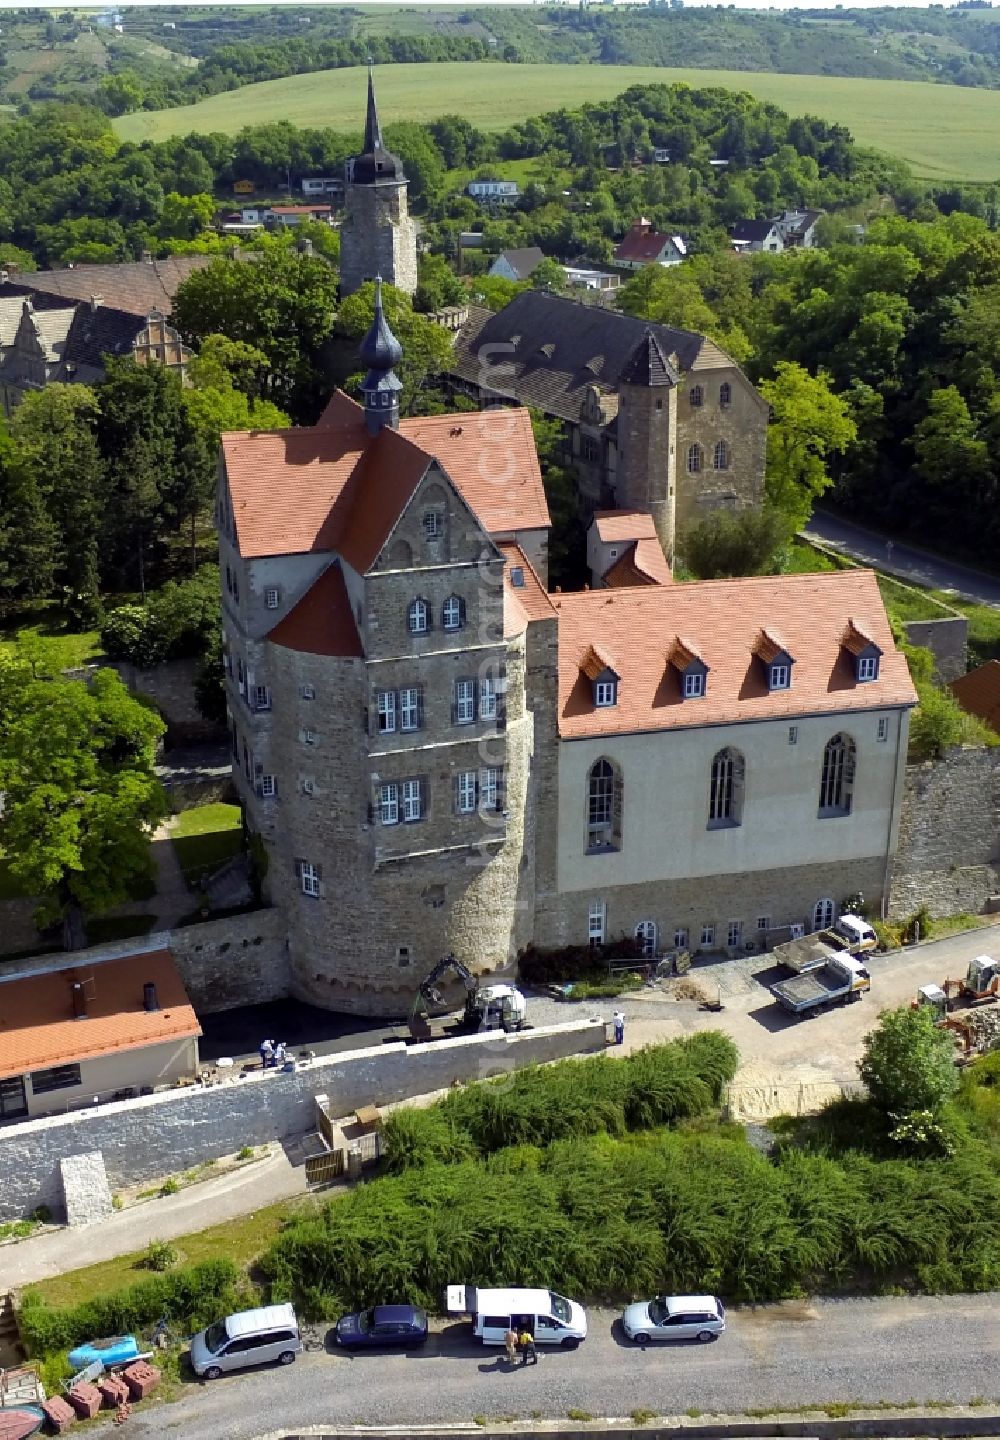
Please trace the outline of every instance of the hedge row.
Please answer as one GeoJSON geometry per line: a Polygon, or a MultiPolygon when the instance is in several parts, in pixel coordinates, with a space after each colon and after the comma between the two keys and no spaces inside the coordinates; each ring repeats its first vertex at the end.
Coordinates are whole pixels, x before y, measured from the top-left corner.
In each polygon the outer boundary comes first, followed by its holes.
{"type": "Polygon", "coordinates": [[[133,1333],[155,1324],[164,1313],[169,1316],[174,1325],[191,1333],[231,1310],[237,1302],[238,1270],[228,1258],[209,1260],[143,1280],[130,1287],[91,1299],[71,1307],[54,1308],[30,1290],[23,1295],[18,1321],[22,1341],[29,1356],[38,1356],[71,1348],[92,1339],[118,1334],[133,1333]]]}
{"type": "Polygon", "coordinates": [[[392,1174],[432,1161],[457,1162],[519,1144],[545,1145],[557,1140],[603,1132],[618,1136],[707,1112],[720,1101],[723,1086],[734,1076],[740,1056],[731,1039],[717,1032],[703,1032],[691,1037],[651,1047],[619,1060],[602,1057],[526,1069],[497,1081],[463,1087],[435,1106],[424,1109],[403,1108],[388,1116],[384,1125],[386,1167],[392,1174]]]}

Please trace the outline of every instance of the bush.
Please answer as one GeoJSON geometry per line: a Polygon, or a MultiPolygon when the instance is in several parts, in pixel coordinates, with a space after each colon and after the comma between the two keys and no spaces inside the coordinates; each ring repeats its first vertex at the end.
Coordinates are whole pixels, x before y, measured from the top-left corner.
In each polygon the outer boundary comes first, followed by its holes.
{"type": "Polygon", "coordinates": [[[883,1013],[877,1028],[865,1038],[859,1073],[875,1105],[889,1116],[900,1117],[923,1111],[937,1113],[959,1087],[954,1062],[954,1041],[950,1032],[938,1029],[928,1006],[904,1008],[883,1013]]]}
{"type": "Polygon", "coordinates": [[[793,527],[786,516],[773,507],[768,506],[761,510],[728,511],[720,510],[711,513],[685,533],[680,547],[685,565],[695,577],[703,580],[765,574],[773,571],[778,555],[790,542],[793,527]]]}
{"type": "Polygon", "coordinates": [[[141,1264],[144,1268],[157,1272],[163,1272],[170,1269],[178,1262],[178,1252],[166,1242],[153,1240],[146,1247],[141,1264]]]}
{"type": "Polygon", "coordinates": [[[148,668],[161,662],[165,657],[162,635],[158,631],[152,611],[148,606],[128,604],[117,607],[108,613],[101,628],[101,644],[109,659],[129,662],[141,668],[148,668]]]}
{"type": "Polygon", "coordinates": [[[611,959],[641,959],[644,955],[642,944],[633,937],[623,935],[617,940],[600,947],[581,945],[544,949],[531,945],[521,952],[518,961],[518,971],[520,978],[529,984],[587,981],[600,984],[608,980],[607,961],[611,959]]]}
{"type": "Polygon", "coordinates": [[[141,668],[148,668],[166,660],[201,655],[219,631],[220,601],[218,567],[205,565],[191,580],[169,582],[149,596],[145,605],[123,605],[109,612],[101,629],[102,646],[109,658],[131,663],[141,668]]]}
{"type": "Polygon", "coordinates": [[[237,1304],[237,1267],[227,1258],[206,1261],[143,1280],[133,1286],[67,1307],[51,1307],[29,1289],[22,1298],[18,1329],[29,1357],[68,1349],[99,1336],[136,1332],[153,1323],[165,1312],[193,1332],[229,1311],[237,1304]]]}

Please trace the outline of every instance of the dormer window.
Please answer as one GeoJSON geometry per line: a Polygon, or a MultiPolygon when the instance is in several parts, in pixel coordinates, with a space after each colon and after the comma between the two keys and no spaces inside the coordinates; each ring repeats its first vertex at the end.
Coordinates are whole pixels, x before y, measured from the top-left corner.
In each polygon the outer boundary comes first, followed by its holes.
{"type": "Polygon", "coordinates": [[[787,690],[791,688],[791,672],[794,661],[779,639],[772,633],[762,629],[758,634],[752,651],[762,664],[768,692],[787,690]]]}
{"type": "Polygon", "coordinates": [[[685,699],[700,698],[705,695],[705,672],[698,670],[686,672],[683,678],[683,693],[685,699]]]}
{"type": "Polygon", "coordinates": [[[769,690],[773,691],[789,689],[791,676],[790,667],[787,663],[776,663],[769,666],[768,677],[769,690]]]}
{"type": "Polygon", "coordinates": [[[617,703],[620,676],[611,665],[607,657],[591,646],[581,660],[580,667],[583,674],[590,683],[593,703],[598,708],[613,708],[617,703]]]}
{"type": "Polygon", "coordinates": [[[617,704],[617,681],[613,679],[594,681],[594,702],[597,707],[610,707],[617,704]]]}
{"type": "Polygon", "coordinates": [[[683,700],[702,698],[707,694],[707,677],[709,668],[691,644],[677,636],[669,652],[668,663],[678,671],[681,693],[683,700]]]}
{"type": "Polygon", "coordinates": [[[878,679],[882,652],[880,648],[853,620],[849,621],[841,642],[853,662],[856,683],[868,683],[878,679]]]}
{"type": "Polygon", "coordinates": [[[879,672],[879,658],[877,654],[858,656],[857,663],[857,680],[861,683],[877,680],[879,672]]]}

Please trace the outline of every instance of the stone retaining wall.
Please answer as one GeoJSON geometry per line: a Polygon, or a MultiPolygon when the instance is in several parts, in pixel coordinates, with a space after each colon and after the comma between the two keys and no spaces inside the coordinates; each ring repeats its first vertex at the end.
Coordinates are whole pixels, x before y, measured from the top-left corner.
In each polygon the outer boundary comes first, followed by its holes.
{"type": "Polygon", "coordinates": [[[939,760],[908,767],[901,809],[899,839],[890,894],[889,918],[903,919],[924,905],[932,916],[984,912],[990,897],[1000,893],[1000,748],[955,748],[939,760]]]}
{"type": "Polygon", "coordinates": [[[602,1021],[581,1020],[507,1035],[494,1032],[415,1045],[389,1044],[322,1058],[293,1073],[256,1073],[209,1088],[194,1087],[27,1122],[0,1130],[0,1220],[19,1218],[44,1203],[59,1217],[64,1213],[59,1163],[70,1156],[100,1152],[113,1190],[188,1168],[239,1149],[300,1135],[315,1128],[315,1095],[327,1094],[332,1114],[348,1115],[364,1104],[381,1105],[452,1086],[456,1082],[487,1078],[526,1066],[605,1049],[605,1027],[602,1021]]]}

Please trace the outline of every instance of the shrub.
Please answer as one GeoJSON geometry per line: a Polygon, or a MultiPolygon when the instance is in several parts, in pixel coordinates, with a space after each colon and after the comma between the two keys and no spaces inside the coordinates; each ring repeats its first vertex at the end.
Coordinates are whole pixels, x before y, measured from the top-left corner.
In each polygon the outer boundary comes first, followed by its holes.
{"type": "Polygon", "coordinates": [[[545,949],[532,945],[527,947],[518,958],[518,971],[521,979],[530,984],[583,981],[604,982],[608,979],[607,961],[611,959],[641,959],[643,954],[642,944],[633,937],[624,935],[600,947],[581,945],[545,949]]]}
{"type": "Polygon", "coordinates": [[[391,1173],[398,1173],[412,1166],[432,1161],[449,1162],[470,1158],[474,1150],[471,1136],[459,1127],[437,1106],[420,1109],[405,1107],[392,1112],[382,1124],[382,1133],[385,1144],[387,1170],[391,1173]]]}
{"type": "Polygon", "coordinates": [[[934,1017],[926,1006],[913,1009],[905,1008],[887,1012],[881,1017],[878,1027],[865,1038],[859,1073],[877,1107],[889,1115],[902,1116],[918,1111],[938,1112],[959,1086],[954,1063],[954,1043],[950,1033],[936,1028],[934,1017]]]}
{"type": "Polygon", "coordinates": [[[18,1323],[23,1343],[30,1357],[70,1348],[98,1336],[135,1332],[155,1322],[165,1311],[192,1332],[235,1307],[238,1270],[229,1259],[218,1258],[145,1279],[130,1287],[102,1295],[70,1307],[51,1307],[29,1289],[22,1298],[18,1323]]]}
{"type": "Polygon", "coordinates": [[[158,1272],[163,1272],[171,1268],[177,1263],[178,1257],[177,1251],[165,1241],[151,1240],[146,1248],[141,1264],[144,1268],[158,1272]]]}
{"type": "Polygon", "coordinates": [[[762,510],[714,511],[685,533],[682,548],[684,562],[694,576],[703,580],[765,574],[773,571],[780,552],[789,544],[793,528],[787,517],[773,506],[765,506],[762,510]]]}
{"type": "Polygon", "coordinates": [[[102,626],[100,640],[110,659],[126,661],[142,668],[149,667],[170,659],[202,655],[219,629],[220,598],[217,566],[203,566],[197,575],[186,581],[171,581],[149,596],[145,605],[123,605],[109,612],[102,626]]]}
{"type": "Polygon", "coordinates": [[[141,668],[148,668],[161,662],[166,657],[162,634],[158,632],[152,610],[147,606],[127,604],[117,607],[108,613],[101,628],[101,644],[109,659],[129,662],[141,668]]]}
{"type": "Polygon", "coordinates": [[[177,1193],[180,1189],[180,1185],[177,1179],[173,1177],[168,1177],[160,1187],[158,1193],[162,1197],[166,1197],[177,1193]]]}

